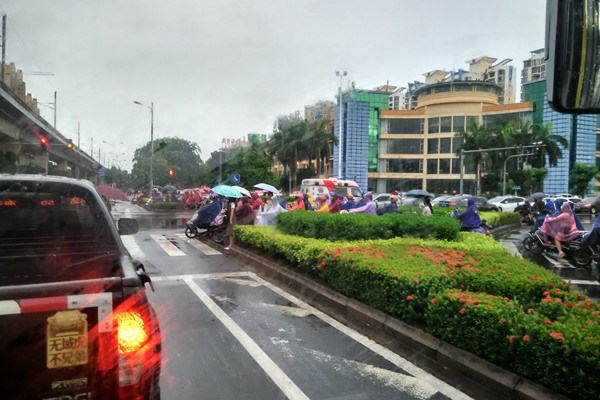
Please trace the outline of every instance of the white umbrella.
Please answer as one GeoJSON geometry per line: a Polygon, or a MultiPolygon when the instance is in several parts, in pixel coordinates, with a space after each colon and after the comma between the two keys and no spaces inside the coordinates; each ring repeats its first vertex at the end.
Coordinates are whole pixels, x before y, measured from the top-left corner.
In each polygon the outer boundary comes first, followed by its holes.
{"type": "Polygon", "coordinates": [[[246,189],[242,187],[238,186],[231,186],[235,189],[238,190],[241,194],[246,196],[248,197],[252,197],[251,193],[246,189]]]}
{"type": "Polygon", "coordinates": [[[260,189],[269,191],[275,194],[279,194],[279,192],[274,186],[264,183],[261,183],[254,185],[254,187],[260,189]]]}

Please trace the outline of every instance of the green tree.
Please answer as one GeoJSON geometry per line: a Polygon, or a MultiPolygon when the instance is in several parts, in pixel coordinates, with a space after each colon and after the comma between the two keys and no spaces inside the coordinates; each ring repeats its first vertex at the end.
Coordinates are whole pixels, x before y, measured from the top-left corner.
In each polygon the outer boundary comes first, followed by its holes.
{"type": "Polygon", "coordinates": [[[307,140],[307,123],[303,120],[295,118],[285,117],[278,117],[277,129],[267,143],[267,151],[270,156],[282,163],[287,170],[289,179],[292,187],[296,187],[296,173],[298,160],[309,158],[310,152],[309,140],[307,140]]]}
{"type": "Polygon", "coordinates": [[[535,151],[531,161],[532,166],[538,168],[546,166],[546,157],[547,155],[549,165],[553,167],[557,166],[558,162],[563,156],[562,150],[568,149],[569,141],[563,137],[551,133],[552,126],[551,122],[544,125],[531,125],[531,134],[529,144],[538,144],[544,147],[540,147],[535,151]]]}
{"type": "Polygon", "coordinates": [[[224,166],[225,175],[228,179],[233,174],[240,174],[240,182],[238,185],[249,189],[258,183],[265,183],[277,185],[278,180],[275,174],[269,170],[272,165],[272,161],[266,154],[253,150],[240,149],[233,152],[224,166]]]}
{"type": "MultiPolygon", "coordinates": [[[[461,150],[465,151],[472,150],[482,150],[490,148],[490,138],[492,135],[490,131],[482,125],[480,125],[473,121],[470,121],[466,131],[457,133],[455,136],[463,139],[463,142],[456,151],[457,156],[461,154],[461,150]]],[[[483,160],[490,158],[486,152],[476,152],[464,154],[464,159],[465,163],[472,163],[475,167],[476,182],[475,189],[475,194],[481,193],[481,183],[482,171],[481,164],[483,160]]]]}
{"type": "MultiPolygon", "coordinates": [[[[200,157],[201,150],[197,144],[181,138],[173,137],[155,140],[154,146],[153,163],[153,179],[155,184],[163,186],[167,184],[172,184],[178,187],[188,187],[192,185],[200,173],[202,161],[200,157]],[[169,168],[173,170],[174,176],[170,177],[168,173],[169,168]]],[[[149,175],[150,165],[150,149],[151,145],[149,141],[145,146],[136,150],[134,154],[133,165],[131,176],[131,183],[135,188],[147,187],[150,179],[149,175]]]]}
{"type": "Polygon", "coordinates": [[[0,151],[0,173],[8,173],[13,174],[17,172],[17,167],[16,163],[17,159],[17,155],[11,152],[5,151],[0,151]]]}
{"type": "Polygon", "coordinates": [[[571,192],[580,196],[583,198],[590,189],[590,186],[593,187],[592,179],[596,177],[598,178],[598,168],[594,165],[589,165],[582,163],[576,162],[570,173],[570,180],[571,192]]]}
{"type": "Polygon", "coordinates": [[[328,120],[317,120],[317,121],[306,123],[306,130],[304,138],[308,145],[308,154],[309,164],[312,164],[312,160],[316,159],[316,174],[304,178],[309,178],[324,173],[324,166],[331,155],[331,150],[330,143],[337,145],[337,139],[333,133],[328,128],[332,123],[328,120]]]}
{"type": "Polygon", "coordinates": [[[114,182],[118,188],[125,190],[129,188],[130,184],[130,179],[129,175],[124,175],[121,168],[120,168],[114,166],[109,168],[105,169],[105,174],[102,180],[106,185],[111,186],[114,182]]]}

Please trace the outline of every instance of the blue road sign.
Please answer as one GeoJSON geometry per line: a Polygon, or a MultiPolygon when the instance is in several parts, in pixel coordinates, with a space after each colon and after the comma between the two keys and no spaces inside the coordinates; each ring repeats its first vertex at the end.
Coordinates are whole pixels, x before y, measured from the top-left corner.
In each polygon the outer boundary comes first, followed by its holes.
{"type": "Polygon", "coordinates": [[[231,182],[234,183],[240,183],[240,175],[238,174],[232,174],[231,177],[231,182]]]}
{"type": "Polygon", "coordinates": [[[98,174],[100,177],[104,177],[105,175],[105,169],[102,167],[98,169],[98,174]]]}

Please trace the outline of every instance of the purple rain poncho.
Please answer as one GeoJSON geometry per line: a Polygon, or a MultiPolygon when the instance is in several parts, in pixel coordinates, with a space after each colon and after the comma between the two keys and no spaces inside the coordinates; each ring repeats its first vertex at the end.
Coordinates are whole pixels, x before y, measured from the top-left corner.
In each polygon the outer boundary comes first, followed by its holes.
{"type": "Polygon", "coordinates": [[[481,224],[480,217],[475,207],[474,198],[470,197],[467,204],[467,209],[461,212],[457,211],[453,212],[452,215],[459,219],[461,223],[461,229],[467,229],[478,228],[481,224]]]}

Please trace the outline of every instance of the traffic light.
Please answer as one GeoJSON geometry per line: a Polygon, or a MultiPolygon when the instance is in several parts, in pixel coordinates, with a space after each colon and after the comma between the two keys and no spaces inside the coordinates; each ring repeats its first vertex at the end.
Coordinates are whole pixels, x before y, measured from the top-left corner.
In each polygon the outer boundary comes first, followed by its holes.
{"type": "Polygon", "coordinates": [[[42,151],[48,151],[49,145],[47,138],[43,135],[41,135],[39,136],[40,140],[40,144],[42,151]]]}
{"type": "Polygon", "coordinates": [[[67,148],[72,151],[74,150],[73,145],[74,144],[70,141],[67,141],[66,144],[67,148]]]}

